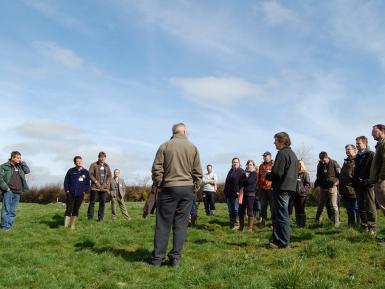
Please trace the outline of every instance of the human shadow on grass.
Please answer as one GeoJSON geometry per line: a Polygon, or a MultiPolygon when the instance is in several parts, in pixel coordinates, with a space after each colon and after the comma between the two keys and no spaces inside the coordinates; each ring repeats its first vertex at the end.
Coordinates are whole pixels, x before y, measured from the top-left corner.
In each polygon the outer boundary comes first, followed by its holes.
{"type": "Polygon", "coordinates": [[[58,228],[64,224],[64,220],[63,216],[59,214],[55,214],[52,218],[51,220],[44,220],[40,222],[40,224],[44,224],[48,226],[50,227],[48,228],[54,229],[58,228]]]}
{"type": "Polygon", "coordinates": [[[291,242],[299,242],[307,240],[312,240],[313,238],[313,234],[311,232],[307,232],[305,233],[304,233],[296,235],[292,235],[290,239],[291,239],[291,242]]]}
{"type": "Polygon", "coordinates": [[[210,224],[214,224],[219,225],[223,227],[227,227],[229,226],[229,222],[227,221],[222,221],[218,219],[213,219],[208,222],[210,224]]]}
{"type": "Polygon", "coordinates": [[[215,229],[206,224],[196,224],[194,225],[188,228],[190,228],[199,230],[210,231],[214,231],[215,229]]]}
{"type": "Polygon", "coordinates": [[[123,249],[115,248],[110,246],[96,247],[94,242],[90,240],[86,240],[86,241],[76,243],[75,246],[75,251],[89,250],[99,255],[105,253],[112,253],[115,257],[120,257],[129,262],[143,262],[147,260],[151,253],[149,250],[143,248],[139,248],[134,251],[130,251],[123,249]]]}

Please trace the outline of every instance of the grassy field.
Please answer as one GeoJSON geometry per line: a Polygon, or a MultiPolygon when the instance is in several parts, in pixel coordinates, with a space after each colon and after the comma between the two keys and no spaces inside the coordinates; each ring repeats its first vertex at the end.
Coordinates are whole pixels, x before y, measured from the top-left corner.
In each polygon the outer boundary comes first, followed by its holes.
{"type": "Polygon", "coordinates": [[[144,203],[128,203],[129,211],[134,220],[126,224],[121,217],[115,221],[110,220],[110,208],[108,204],[105,222],[87,221],[85,216],[87,204],[83,205],[75,232],[62,227],[64,208],[63,204],[38,205],[34,204],[19,204],[14,230],[0,233],[0,288],[191,288],[380,288],[385,288],[385,248],[377,244],[378,239],[385,236],[385,218],[379,213],[379,230],[377,238],[372,238],[358,231],[347,228],[345,211],[341,214],[342,226],[335,230],[328,221],[322,226],[312,225],[315,208],[308,208],[309,226],[305,229],[292,228],[292,242],[290,250],[268,250],[265,246],[270,235],[269,228],[252,232],[234,232],[227,228],[227,210],[224,204],[218,204],[217,217],[205,217],[200,205],[200,216],[197,227],[189,229],[188,236],[180,268],[176,269],[166,266],[155,268],[144,263],[152,249],[153,232],[155,220],[153,216],[146,220],[141,219],[141,209],[144,203]]]}

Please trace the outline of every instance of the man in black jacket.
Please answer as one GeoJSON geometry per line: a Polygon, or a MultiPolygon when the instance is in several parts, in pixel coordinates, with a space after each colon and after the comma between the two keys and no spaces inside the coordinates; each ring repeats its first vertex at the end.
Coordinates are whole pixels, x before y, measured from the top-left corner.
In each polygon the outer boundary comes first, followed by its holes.
{"type": "Polygon", "coordinates": [[[364,136],[360,136],[356,138],[356,144],[358,151],[357,155],[355,159],[355,169],[353,177],[353,183],[356,190],[359,212],[361,220],[361,226],[363,230],[369,232],[370,235],[376,235],[376,205],[375,200],[374,187],[371,183],[369,179],[370,175],[370,170],[371,166],[374,156],[374,152],[368,148],[368,139],[364,136]]]}
{"type": "Polygon", "coordinates": [[[272,240],[269,244],[269,248],[288,248],[290,241],[290,221],[288,209],[288,206],[290,195],[295,193],[297,184],[298,170],[298,160],[295,154],[290,148],[291,142],[289,135],[285,132],[281,132],[274,135],[274,143],[278,152],[275,159],[272,171],[266,175],[266,179],[271,180],[273,185],[273,215],[272,219],[273,223],[273,231],[272,240]]]}

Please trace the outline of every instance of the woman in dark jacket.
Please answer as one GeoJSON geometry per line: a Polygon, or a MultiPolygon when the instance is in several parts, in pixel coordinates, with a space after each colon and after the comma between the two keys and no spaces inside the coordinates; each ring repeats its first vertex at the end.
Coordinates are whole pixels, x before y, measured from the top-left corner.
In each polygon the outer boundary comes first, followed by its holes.
{"type": "Polygon", "coordinates": [[[253,222],[254,218],[253,213],[253,209],[254,201],[256,196],[257,184],[257,175],[254,161],[248,160],[246,164],[246,169],[242,175],[239,182],[241,192],[243,193],[243,200],[239,202],[240,204],[238,213],[239,217],[239,230],[242,231],[244,227],[244,220],[246,208],[247,208],[248,224],[248,231],[252,232],[253,226],[253,222]]]}
{"type": "Polygon", "coordinates": [[[240,188],[239,187],[239,181],[244,171],[240,166],[240,159],[236,157],[232,159],[232,167],[228,173],[226,179],[225,183],[224,192],[226,200],[228,207],[230,222],[230,229],[239,229],[238,210],[239,209],[238,198],[240,188]]]}
{"type": "Polygon", "coordinates": [[[306,170],[305,164],[304,164],[303,160],[299,160],[299,170],[297,182],[297,188],[296,192],[294,196],[294,204],[296,217],[296,221],[297,227],[304,227],[306,223],[306,218],[305,207],[306,201],[310,192],[311,188],[310,178],[309,174],[306,170]]]}

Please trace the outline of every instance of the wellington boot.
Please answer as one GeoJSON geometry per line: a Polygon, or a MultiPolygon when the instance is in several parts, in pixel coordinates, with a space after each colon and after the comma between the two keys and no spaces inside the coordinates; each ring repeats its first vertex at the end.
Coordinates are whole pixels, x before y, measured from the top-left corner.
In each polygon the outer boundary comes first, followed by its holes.
{"type": "Polygon", "coordinates": [[[74,230],[75,229],[75,225],[77,217],[78,216],[72,216],[70,220],[70,229],[74,230]]]}
{"type": "Polygon", "coordinates": [[[247,229],[250,233],[251,232],[253,231],[253,227],[254,219],[253,217],[248,217],[248,224],[247,229]]]}
{"type": "Polygon", "coordinates": [[[64,221],[64,227],[68,228],[70,225],[70,216],[65,216],[64,221]]]}
{"type": "Polygon", "coordinates": [[[263,229],[265,226],[265,220],[263,217],[261,221],[258,225],[258,227],[259,229],[263,229]]]}
{"type": "Polygon", "coordinates": [[[239,219],[239,229],[237,230],[242,231],[243,231],[244,227],[244,219],[245,218],[241,217],[239,219]]]}
{"type": "Polygon", "coordinates": [[[236,219],[235,220],[233,230],[239,230],[239,220],[238,216],[234,218],[236,219]]]}

